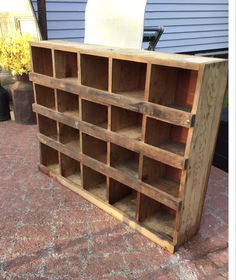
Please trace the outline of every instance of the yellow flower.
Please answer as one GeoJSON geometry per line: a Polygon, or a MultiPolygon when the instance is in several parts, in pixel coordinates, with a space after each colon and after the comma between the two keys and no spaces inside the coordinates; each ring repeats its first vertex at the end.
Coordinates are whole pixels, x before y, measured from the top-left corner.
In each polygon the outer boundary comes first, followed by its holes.
{"type": "Polygon", "coordinates": [[[30,57],[30,47],[29,42],[35,40],[35,38],[34,38],[28,34],[21,35],[20,33],[16,33],[11,36],[4,38],[0,38],[0,65],[2,68],[11,72],[13,76],[17,75],[21,75],[25,73],[27,73],[31,70],[30,57]]]}

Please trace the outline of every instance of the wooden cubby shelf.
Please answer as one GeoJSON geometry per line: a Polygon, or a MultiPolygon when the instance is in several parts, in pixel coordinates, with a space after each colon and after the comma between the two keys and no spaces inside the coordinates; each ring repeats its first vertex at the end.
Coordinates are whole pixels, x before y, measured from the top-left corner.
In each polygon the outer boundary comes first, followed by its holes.
{"type": "Polygon", "coordinates": [[[129,187],[111,178],[110,177],[109,182],[108,199],[109,203],[124,213],[124,214],[129,216],[134,219],[136,218],[137,198],[137,192],[129,187]]]}
{"type": "Polygon", "coordinates": [[[57,99],[58,111],[63,113],[69,116],[78,118],[79,116],[79,99],[78,95],[77,95],[67,92],[59,90],[57,90],[57,99]]]}
{"type": "Polygon", "coordinates": [[[62,79],[64,78],[74,80],[78,79],[78,62],[77,53],[75,52],[69,52],[65,51],[55,50],[54,54],[55,60],[55,74],[56,78],[62,79]]]}
{"type": "Polygon", "coordinates": [[[80,55],[81,71],[81,84],[87,86],[102,90],[108,90],[108,58],[104,57],[95,56],[93,55],[82,54],[80,55]]]}
{"type": "Polygon", "coordinates": [[[105,201],[107,200],[106,195],[107,188],[106,181],[107,183],[106,177],[102,174],[84,165],[83,166],[82,168],[83,172],[83,187],[89,192],[96,196],[100,199],[105,201]]]}
{"type": "Polygon", "coordinates": [[[142,119],[142,114],[117,107],[113,106],[111,108],[111,130],[118,133],[119,134],[137,140],[141,140],[142,119]]]}
{"type": "Polygon", "coordinates": [[[56,173],[56,174],[60,174],[59,157],[59,152],[50,147],[42,143],[40,143],[40,160],[42,164],[50,170],[56,173]]]}
{"type": "Polygon", "coordinates": [[[112,92],[115,93],[121,94],[124,96],[134,98],[138,100],[144,100],[145,85],[146,79],[146,74],[147,64],[145,63],[136,62],[117,59],[113,59],[112,72],[112,92]],[[129,77],[128,79],[126,78],[129,77]]]}
{"type": "Polygon", "coordinates": [[[111,146],[110,151],[111,149],[110,158],[110,165],[115,168],[133,177],[138,177],[139,158],[139,154],[135,152],[129,150],[115,144],[111,143],[111,146]]]}
{"type": "Polygon", "coordinates": [[[175,197],[178,197],[180,182],[182,172],[181,170],[167,165],[144,156],[143,161],[142,180],[146,183],[175,197]]]}
{"type": "Polygon", "coordinates": [[[58,135],[59,137],[57,126],[57,122],[53,120],[42,115],[38,115],[38,120],[39,132],[53,139],[58,140],[58,135]]]}
{"type": "Polygon", "coordinates": [[[60,154],[61,170],[61,175],[66,178],[66,179],[71,181],[79,187],[81,187],[81,171],[80,162],[77,161],[63,154],[60,154]]]}
{"type": "Polygon", "coordinates": [[[174,125],[164,122],[150,118],[147,118],[145,138],[145,143],[158,147],[181,156],[184,156],[185,152],[185,150],[188,134],[188,128],[183,127],[174,125]]]}
{"type": "Polygon", "coordinates": [[[40,105],[51,109],[54,110],[56,109],[55,96],[55,94],[54,89],[40,85],[35,84],[35,89],[36,103],[40,105]]]}
{"type": "Polygon", "coordinates": [[[60,142],[65,145],[69,148],[74,150],[76,151],[80,151],[80,132],[79,130],[61,123],[59,124],[59,128],[60,142]]]}
{"type": "Polygon", "coordinates": [[[214,147],[227,80],[227,61],[220,59],[163,53],[140,50],[112,49],[100,46],[59,41],[31,42],[32,70],[30,77],[34,85],[35,101],[33,108],[37,115],[40,147],[40,170],[56,179],[62,184],[147,237],[172,253],[182,244],[196,234],[201,222],[201,217],[214,147]]]}
{"type": "Polygon", "coordinates": [[[193,70],[183,69],[174,67],[170,67],[159,65],[152,65],[151,74],[150,84],[149,101],[155,103],[162,105],[171,107],[186,111],[191,111],[195,94],[197,79],[198,72],[193,70]]]}
{"type": "Polygon", "coordinates": [[[108,107],[97,103],[82,99],[82,120],[89,123],[99,126],[103,128],[107,129],[108,123],[108,107]]]}
{"type": "Polygon", "coordinates": [[[82,136],[82,149],[83,153],[101,162],[106,163],[107,161],[107,143],[104,141],[99,139],[83,133],[82,136]]]}
{"type": "Polygon", "coordinates": [[[137,217],[138,221],[146,227],[152,231],[158,234],[159,234],[168,240],[173,240],[174,230],[175,225],[176,215],[175,211],[146,196],[142,194],[140,194],[138,198],[138,205],[139,205],[137,217]]]}
{"type": "Polygon", "coordinates": [[[31,50],[31,54],[33,67],[33,71],[37,73],[53,77],[53,69],[52,54],[52,50],[51,48],[37,47],[32,47],[31,50]]]}

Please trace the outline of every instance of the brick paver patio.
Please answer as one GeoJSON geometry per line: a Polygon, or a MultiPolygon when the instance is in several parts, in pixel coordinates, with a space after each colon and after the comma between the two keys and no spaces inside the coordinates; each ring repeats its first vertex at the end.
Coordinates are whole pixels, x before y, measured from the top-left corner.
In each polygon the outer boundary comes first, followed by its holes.
{"type": "Polygon", "coordinates": [[[23,126],[9,120],[9,122],[0,123],[0,279],[77,279],[81,280],[100,279],[123,280],[128,279],[169,280],[176,279],[187,280],[202,279],[213,280],[227,279],[228,247],[228,199],[227,195],[228,187],[227,174],[218,169],[212,167],[205,207],[201,227],[197,236],[180,248],[176,254],[171,255],[141,235],[135,232],[85,200],[39,172],[37,168],[37,163],[39,159],[38,146],[36,138],[36,126],[23,126]]]}

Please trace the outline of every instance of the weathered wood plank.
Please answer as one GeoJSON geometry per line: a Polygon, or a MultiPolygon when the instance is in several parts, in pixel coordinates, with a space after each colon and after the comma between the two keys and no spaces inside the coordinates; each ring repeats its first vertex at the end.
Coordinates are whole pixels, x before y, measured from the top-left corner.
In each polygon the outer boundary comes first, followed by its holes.
{"type": "Polygon", "coordinates": [[[184,201],[180,215],[179,227],[176,236],[176,241],[178,245],[189,239],[196,233],[200,225],[200,220],[205,197],[214,149],[219,123],[223,101],[227,80],[227,62],[222,63],[210,64],[205,65],[202,84],[200,88],[199,98],[196,101],[195,107],[197,111],[196,116],[196,125],[193,131],[192,140],[189,152],[190,156],[188,164],[186,179],[183,196],[184,201]]]}
{"type": "Polygon", "coordinates": [[[55,40],[53,41],[44,41],[32,42],[31,46],[43,47],[48,48],[52,48],[60,50],[69,51],[76,52],[74,51],[90,54],[109,57],[110,55],[114,58],[125,59],[139,62],[152,63],[156,64],[182,68],[195,70],[199,70],[199,64],[211,63],[212,62],[221,61],[223,60],[213,58],[205,57],[200,57],[188,55],[182,55],[176,54],[164,53],[153,51],[138,50],[130,49],[126,49],[112,48],[101,46],[84,44],[73,42],[60,41],[55,40]]]}

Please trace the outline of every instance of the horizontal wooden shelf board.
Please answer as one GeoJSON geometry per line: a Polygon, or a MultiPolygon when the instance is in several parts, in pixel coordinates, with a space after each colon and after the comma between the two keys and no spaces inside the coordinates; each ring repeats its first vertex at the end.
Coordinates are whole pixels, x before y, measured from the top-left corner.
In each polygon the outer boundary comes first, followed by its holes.
{"type": "Polygon", "coordinates": [[[178,67],[187,69],[198,70],[200,64],[213,63],[222,62],[222,59],[195,56],[179,54],[161,53],[163,52],[141,50],[129,49],[115,48],[111,48],[104,46],[92,45],[88,44],[84,44],[76,42],[71,42],[56,40],[49,41],[42,41],[32,42],[31,46],[37,47],[48,48],[65,51],[76,52],[80,52],[84,54],[88,54],[100,56],[110,57],[128,60],[150,63],[169,66],[178,67]]]}
{"type": "Polygon", "coordinates": [[[140,142],[141,138],[141,127],[137,125],[133,125],[133,126],[126,127],[118,130],[115,132],[121,135],[124,135],[126,137],[131,138],[135,140],[139,140],[140,142]]]}
{"type": "Polygon", "coordinates": [[[179,186],[181,185],[175,182],[164,178],[160,178],[157,182],[151,182],[150,184],[155,187],[166,192],[175,197],[178,197],[179,191],[179,186]]]}
{"type": "Polygon", "coordinates": [[[181,156],[184,156],[185,150],[185,146],[184,144],[172,141],[167,141],[159,145],[160,148],[166,150],[170,152],[172,152],[181,156]]]}
{"type": "Polygon", "coordinates": [[[138,178],[138,162],[137,162],[130,160],[128,161],[126,161],[126,162],[115,165],[114,164],[114,168],[115,168],[123,172],[124,172],[130,176],[137,178],[138,178]]]}
{"type": "Polygon", "coordinates": [[[131,98],[135,98],[138,102],[143,102],[144,100],[144,90],[132,90],[134,91],[118,92],[114,93],[117,94],[121,95],[125,97],[131,98]]]}
{"type": "Polygon", "coordinates": [[[77,160],[86,166],[93,169],[98,172],[106,176],[110,177],[123,184],[127,185],[133,189],[140,192],[157,201],[177,211],[181,210],[181,204],[182,202],[180,198],[175,197],[164,191],[160,190],[141,181],[137,179],[125,174],[125,173],[98,161],[83,154],[82,153],[69,150],[66,146],[46,136],[39,133],[38,138],[40,142],[60,152],[73,159],[77,160]]]}
{"type": "Polygon", "coordinates": [[[65,143],[63,143],[63,144],[70,149],[78,151],[80,150],[80,141],[78,140],[71,140],[73,141],[69,141],[65,143]]]}
{"type": "Polygon", "coordinates": [[[194,115],[188,112],[173,108],[149,102],[142,101],[135,98],[124,96],[122,94],[112,93],[80,85],[79,84],[66,79],[58,79],[35,73],[30,73],[30,78],[34,83],[47,86],[52,88],[56,88],[62,90],[76,94],[86,99],[106,105],[113,105],[122,108],[148,115],[153,118],[167,122],[173,124],[185,127],[190,127],[194,125],[194,115]]]}
{"type": "Polygon", "coordinates": [[[120,131],[116,132],[109,131],[92,124],[80,121],[76,118],[72,118],[67,116],[62,113],[54,111],[50,109],[37,104],[33,104],[33,110],[37,113],[45,116],[59,122],[77,129],[91,136],[97,137],[102,140],[111,142],[124,147],[135,152],[141,152],[145,155],[149,157],[162,162],[179,169],[185,169],[187,165],[187,160],[182,156],[178,154],[173,153],[173,151],[169,151],[161,148],[155,147],[137,140],[138,139],[131,139],[137,133],[131,134],[130,139],[124,135],[120,131]]]}
{"type": "Polygon", "coordinates": [[[112,205],[109,204],[90,192],[82,188],[78,188],[78,186],[60,175],[55,173],[43,165],[41,163],[38,168],[44,173],[56,179],[60,183],[71,190],[80,195],[87,200],[117,219],[123,222],[129,226],[133,229],[139,232],[171,253],[175,253],[174,252],[176,248],[175,245],[171,239],[166,234],[165,236],[157,232],[154,233],[153,231],[148,229],[141,224],[137,222],[126,214],[124,214],[122,210],[127,210],[124,205],[119,205],[121,210],[112,205]]]}

